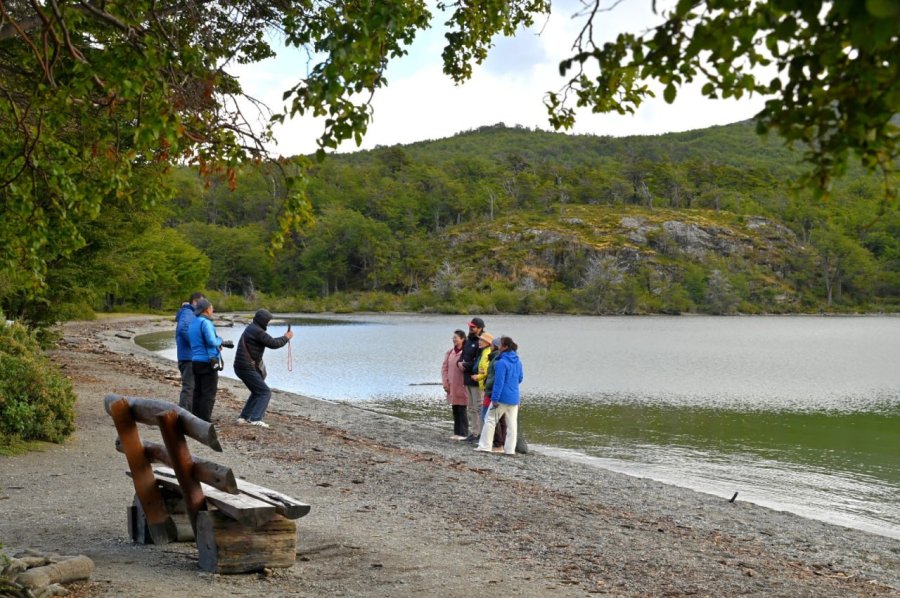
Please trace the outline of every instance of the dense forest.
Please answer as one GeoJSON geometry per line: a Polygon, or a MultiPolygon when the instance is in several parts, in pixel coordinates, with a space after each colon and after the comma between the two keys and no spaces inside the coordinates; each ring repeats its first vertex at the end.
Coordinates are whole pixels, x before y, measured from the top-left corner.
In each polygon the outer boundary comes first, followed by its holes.
{"type": "Polygon", "coordinates": [[[249,309],[263,304],[280,311],[408,310],[412,311],[623,314],[660,313],[776,313],[897,311],[900,294],[900,215],[895,202],[885,199],[885,186],[894,184],[851,167],[823,199],[795,186],[804,168],[801,151],[790,151],[781,140],[757,135],[751,122],[682,133],[624,138],[567,135],[499,124],[462,133],[451,138],[330,156],[319,163],[302,157],[277,164],[249,164],[228,175],[183,167],[168,171],[169,199],[157,199],[150,210],[134,211],[124,198],[116,209],[105,209],[87,230],[87,245],[72,257],[50,264],[45,301],[35,302],[8,284],[2,310],[34,320],[85,315],[96,309],[171,309],[193,290],[206,289],[219,309],[249,309]],[[272,238],[278,228],[286,175],[297,175],[297,159],[312,164],[303,179],[311,220],[273,251],[272,238]]]}

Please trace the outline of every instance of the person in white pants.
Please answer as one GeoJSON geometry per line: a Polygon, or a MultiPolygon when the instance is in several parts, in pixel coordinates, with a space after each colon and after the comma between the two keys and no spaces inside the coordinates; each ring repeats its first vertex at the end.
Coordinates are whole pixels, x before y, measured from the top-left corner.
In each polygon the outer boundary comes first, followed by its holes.
{"type": "Polygon", "coordinates": [[[523,369],[517,353],[518,345],[509,337],[503,336],[500,340],[500,356],[496,358],[494,368],[494,383],[491,398],[491,402],[478,444],[475,448],[476,451],[491,452],[494,434],[499,419],[505,415],[507,423],[507,433],[504,449],[505,455],[514,455],[517,441],[517,418],[520,401],[519,385],[523,382],[523,369]]]}

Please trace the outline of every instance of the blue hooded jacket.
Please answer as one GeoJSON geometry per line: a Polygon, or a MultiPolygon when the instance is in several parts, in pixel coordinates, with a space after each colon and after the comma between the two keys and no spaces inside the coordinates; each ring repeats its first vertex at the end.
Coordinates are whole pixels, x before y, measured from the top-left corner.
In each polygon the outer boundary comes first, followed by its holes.
{"type": "Polygon", "coordinates": [[[190,324],[195,318],[193,308],[190,303],[183,303],[176,315],[176,333],[177,361],[192,361],[191,345],[188,333],[190,324]]]}
{"type": "Polygon", "coordinates": [[[191,323],[188,330],[191,347],[191,359],[195,362],[208,362],[219,357],[220,353],[219,348],[224,340],[216,335],[215,328],[210,318],[204,315],[196,316],[191,323]]]}
{"type": "Polygon", "coordinates": [[[491,400],[504,404],[515,405],[520,404],[519,385],[523,380],[523,368],[516,352],[511,350],[506,350],[501,353],[499,357],[494,360],[494,379],[491,400]]]}

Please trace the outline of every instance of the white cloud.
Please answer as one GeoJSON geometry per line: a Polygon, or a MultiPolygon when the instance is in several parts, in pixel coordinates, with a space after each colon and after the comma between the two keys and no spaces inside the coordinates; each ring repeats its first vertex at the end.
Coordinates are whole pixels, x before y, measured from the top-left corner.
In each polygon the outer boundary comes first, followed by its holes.
{"type": "MultiPolygon", "coordinates": [[[[373,101],[374,119],[363,141],[362,149],[446,137],[461,131],[501,122],[550,129],[543,100],[547,91],[559,89],[563,83],[558,70],[559,61],[568,56],[584,20],[570,17],[581,3],[570,1],[548,18],[537,22],[531,31],[523,31],[514,39],[499,39],[485,64],[475,68],[473,79],[458,87],[441,72],[440,52],[443,41],[443,31],[436,29],[420,33],[408,56],[391,65],[386,74],[389,85],[376,93],[373,101]]],[[[703,98],[699,92],[700,83],[681,89],[675,102],[669,106],[660,97],[645,102],[634,115],[593,114],[581,110],[573,132],[618,136],[682,131],[748,119],[762,108],[763,99],[736,101],[714,101],[703,98]]],[[[296,50],[282,52],[277,59],[239,69],[237,73],[246,92],[264,101],[277,110],[282,105],[282,93],[303,77],[307,68],[307,56],[296,50]]],[[[599,41],[611,40],[620,31],[641,31],[659,20],[650,10],[648,1],[625,3],[598,17],[596,32],[599,41]]],[[[276,128],[277,152],[283,155],[314,152],[323,126],[311,118],[295,118],[276,128]]],[[[344,142],[339,151],[357,150],[353,142],[344,142]]]]}

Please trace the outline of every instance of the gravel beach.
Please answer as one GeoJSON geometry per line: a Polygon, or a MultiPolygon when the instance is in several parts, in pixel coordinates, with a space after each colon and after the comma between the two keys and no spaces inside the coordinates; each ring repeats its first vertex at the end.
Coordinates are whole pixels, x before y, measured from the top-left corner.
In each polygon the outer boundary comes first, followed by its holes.
{"type": "MultiPolygon", "coordinates": [[[[89,556],[97,564],[92,580],[72,586],[76,596],[408,596],[583,596],[590,593],[629,596],[900,596],[900,541],[688,490],[535,453],[513,456],[476,453],[469,444],[450,441],[451,424],[442,429],[405,421],[353,407],[275,391],[269,411],[269,431],[235,424],[247,392],[240,382],[221,379],[213,417],[225,452],[217,454],[193,442],[191,452],[231,467],[237,476],[285,493],[313,505],[309,515],[298,520],[297,564],[261,574],[219,576],[198,570],[195,545],[134,546],[126,535],[126,510],[134,494],[124,456],[114,451],[115,429],[101,402],[107,392],[177,401],[179,384],[177,366],[135,345],[130,337],[143,332],[175,330],[171,319],[138,317],[65,324],[62,343],[50,356],[72,380],[78,396],[76,434],[67,443],[17,457],[0,457],[0,542],[9,553],[26,548],[89,556]]],[[[141,427],[144,439],[159,440],[154,429],[141,427]]]]}

